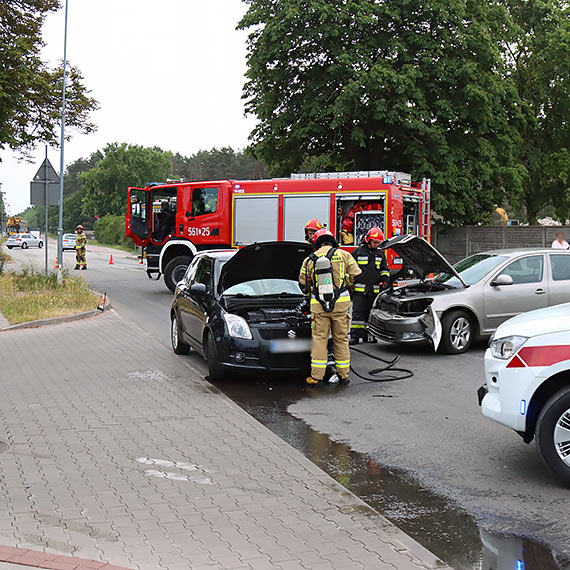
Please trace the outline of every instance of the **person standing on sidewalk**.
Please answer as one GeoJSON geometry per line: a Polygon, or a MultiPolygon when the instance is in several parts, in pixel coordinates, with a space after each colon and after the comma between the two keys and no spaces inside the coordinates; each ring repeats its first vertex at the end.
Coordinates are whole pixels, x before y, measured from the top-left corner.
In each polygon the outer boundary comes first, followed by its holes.
{"type": "Polygon", "coordinates": [[[362,272],[355,281],[353,300],[353,309],[350,344],[354,345],[359,343],[361,339],[366,342],[368,338],[366,324],[375,299],[381,289],[388,284],[390,276],[389,267],[384,252],[378,247],[384,239],[383,233],[379,227],[373,227],[368,232],[362,245],[353,251],[353,256],[362,272]]]}
{"type": "Polygon", "coordinates": [[[349,312],[351,301],[349,290],[354,278],[362,272],[350,254],[340,249],[338,244],[332,233],[324,228],[314,234],[313,246],[314,252],[304,261],[300,272],[299,281],[304,291],[311,292],[312,346],[311,359],[311,375],[305,381],[309,384],[317,384],[323,381],[327,369],[329,336],[332,332],[334,354],[337,373],[328,382],[339,381],[348,385],[350,370],[350,356],[349,341],[350,317],[349,312]]]}
{"type": "Polygon", "coordinates": [[[75,270],[87,270],[86,257],[86,248],[87,240],[82,225],[78,225],[77,227],[75,248],[76,252],[76,261],[75,270]]]}

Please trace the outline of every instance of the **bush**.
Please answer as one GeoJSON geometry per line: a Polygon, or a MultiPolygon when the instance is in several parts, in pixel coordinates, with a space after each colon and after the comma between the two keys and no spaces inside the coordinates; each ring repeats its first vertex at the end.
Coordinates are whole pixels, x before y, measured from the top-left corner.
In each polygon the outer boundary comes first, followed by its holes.
{"type": "Polygon", "coordinates": [[[94,231],[95,239],[102,244],[111,245],[131,246],[134,250],[134,244],[132,240],[125,235],[125,217],[116,215],[106,215],[101,218],[100,221],[95,224],[94,231]]]}

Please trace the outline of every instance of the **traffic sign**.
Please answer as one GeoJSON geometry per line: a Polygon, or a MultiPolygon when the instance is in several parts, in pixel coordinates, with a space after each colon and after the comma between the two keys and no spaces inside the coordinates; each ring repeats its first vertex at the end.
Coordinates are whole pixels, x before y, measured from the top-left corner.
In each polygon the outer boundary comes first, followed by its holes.
{"type": "Polygon", "coordinates": [[[45,205],[47,196],[48,205],[59,205],[59,188],[60,180],[59,176],[47,157],[42,164],[36,173],[30,185],[30,203],[33,205],[45,205]]]}
{"type": "Polygon", "coordinates": [[[46,172],[47,174],[47,182],[52,183],[59,184],[60,180],[59,176],[52,165],[48,158],[45,158],[33,179],[33,182],[46,182],[46,172]]]}

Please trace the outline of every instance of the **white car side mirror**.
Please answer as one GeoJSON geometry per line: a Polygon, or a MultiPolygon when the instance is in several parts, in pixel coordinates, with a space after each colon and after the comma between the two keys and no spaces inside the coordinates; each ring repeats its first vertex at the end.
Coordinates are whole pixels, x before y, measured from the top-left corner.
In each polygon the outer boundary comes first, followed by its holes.
{"type": "Polygon", "coordinates": [[[491,284],[491,286],[506,286],[511,285],[513,284],[513,280],[511,276],[506,274],[500,274],[491,284]]]}

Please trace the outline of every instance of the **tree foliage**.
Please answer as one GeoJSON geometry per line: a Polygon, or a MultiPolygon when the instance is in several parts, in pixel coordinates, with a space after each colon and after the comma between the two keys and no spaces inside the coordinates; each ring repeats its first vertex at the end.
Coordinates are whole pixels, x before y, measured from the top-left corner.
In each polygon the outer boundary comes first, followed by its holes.
{"type": "Polygon", "coordinates": [[[186,181],[240,179],[260,179],[268,176],[264,165],[252,156],[242,151],[236,151],[228,147],[210,149],[209,151],[202,150],[186,158],[177,153],[172,157],[172,172],[174,177],[181,177],[186,181]]]}
{"type": "Polygon", "coordinates": [[[250,6],[239,27],[249,30],[247,82],[244,89],[247,111],[260,119],[251,137],[253,153],[268,164],[273,175],[283,175],[308,168],[373,170],[386,168],[411,172],[415,178],[430,177],[433,181],[435,210],[453,222],[475,222],[486,216],[495,202],[504,203],[507,196],[520,197],[526,172],[518,154],[522,126],[528,118],[523,112],[515,84],[506,78],[504,51],[514,31],[510,17],[504,5],[493,0],[435,0],[430,2],[361,0],[245,0],[250,6]]]}
{"type": "Polygon", "coordinates": [[[521,128],[520,158],[527,172],[522,200],[529,222],[535,222],[540,210],[552,204],[558,217],[564,220],[570,215],[570,8],[567,3],[556,0],[526,1],[522,0],[510,0],[507,4],[514,26],[513,40],[507,44],[507,66],[508,76],[514,83],[521,100],[526,119],[521,128]]]}
{"type": "Polygon", "coordinates": [[[149,182],[166,180],[171,170],[171,154],[158,148],[151,148],[123,143],[113,143],[106,146],[102,151],[103,157],[94,167],[80,175],[79,179],[85,191],[83,202],[83,213],[90,215],[124,215],[126,211],[126,191],[129,186],[143,187],[149,182]]]}
{"type": "MultiPolygon", "coordinates": [[[[63,66],[51,70],[41,58],[40,51],[44,44],[41,37],[41,29],[47,15],[60,7],[59,0],[13,0],[0,3],[0,149],[8,147],[26,154],[39,142],[58,144],[61,109],[63,66]]],[[[66,125],[86,133],[93,131],[95,127],[89,119],[89,114],[99,106],[85,88],[82,75],[76,67],[68,66],[66,101],[66,125]]]]}

